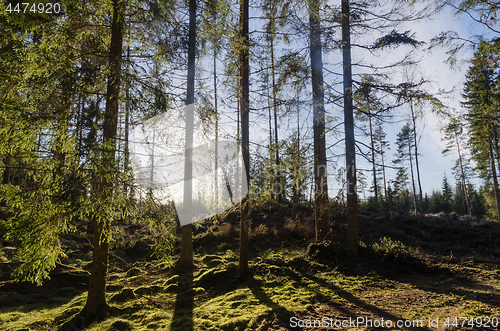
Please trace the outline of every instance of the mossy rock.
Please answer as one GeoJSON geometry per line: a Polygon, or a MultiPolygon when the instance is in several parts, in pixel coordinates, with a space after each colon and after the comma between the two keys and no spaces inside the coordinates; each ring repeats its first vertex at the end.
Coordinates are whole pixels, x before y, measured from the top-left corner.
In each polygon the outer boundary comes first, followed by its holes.
{"type": "Polygon", "coordinates": [[[123,288],[121,292],[111,297],[110,301],[115,302],[123,302],[137,298],[136,297],[136,296],[133,289],[129,288],[123,288]]]}
{"type": "Polygon", "coordinates": [[[158,293],[164,289],[162,286],[154,285],[150,285],[152,286],[143,286],[136,289],[135,289],[134,293],[141,296],[144,295],[150,295],[158,293]]]}
{"type": "Polygon", "coordinates": [[[225,285],[229,283],[232,278],[236,279],[238,272],[236,264],[230,263],[223,269],[212,268],[202,273],[199,277],[195,279],[194,283],[199,287],[201,287],[205,289],[220,285],[225,285]]]}
{"type": "Polygon", "coordinates": [[[88,285],[89,281],[90,273],[86,271],[82,270],[78,271],[65,272],[54,275],[54,279],[55,278],[66,281],[71,283],[84,285],[88,285]]]}
{"type": "Polygon", "coordinates": [[[203,258],[202,262],[208,266],[208,267],[212,268],[220,265],[226,263],[226,260],[216,255],[207,255],[203,258]]]}
{"type": "Polygon", "coordinates": [[[202,287],[198,287],[194,288],[190,291],[193,295],[197,295],[205,292],[205,289],[202,287]]]}
{"type": "Polygon", "coordinates": [[[122,285],[108,285],[107,284],[106,289],[109,292],[113,292],[120,291],[125,287],[122,285]]]}
{"type": "Polygon", "coordinates": [[[126,320],[118,320],[114,322],[113,323],[108,330],[113,331],[124,331],[133,330],[133,326],[131,322],[126,320]]]}
{"type": "Polygon", "coordinates": [[[72,307],[65,310],[59,315],[56,317],[55,317],[54,321],[56,324],[60,324],[63,321],[67,320],[71,317],[77,314],[81,311],[81,307],[72,307]]]}
{"type": "Polygon", "coordinates": [[[165,287],[164,291],[170,293],[176,292],[177,291],[179,287],[178,284],[169,284],[169,285],[165,287]]]}
{"type": "Polygon", "coordinates": [[[142,274],[143,272],[140,268],[134,267],[132,268],[131,269],[127,271],[126,276],[129,277],[136,276],[142,274]]]}
{"type": "Polygon", "coordinates": [[[163,284],[163,286],[167,286],[171,284],[178,284],[180,280],[180,276],[179,275],[175,275],[166,280],[163,284]]]}

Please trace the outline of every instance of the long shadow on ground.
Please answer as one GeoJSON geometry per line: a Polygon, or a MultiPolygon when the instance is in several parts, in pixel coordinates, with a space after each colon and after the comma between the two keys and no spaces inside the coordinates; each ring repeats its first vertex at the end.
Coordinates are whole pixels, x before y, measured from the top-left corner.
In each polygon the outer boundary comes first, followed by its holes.
{"type": "MultiPolygon", "coordinates": [[[[255,297],[260,303],[265,305],[270,308],[275,317],[278,319],[280,325],[289,329],[290,325],[284,321],[289,321],[291,317],[296,315],[284,307],[273,301],[263,289],[264,285],[261,280],[256,279],[252,276],[248,285],[248,287],[251,291],[255,297]]],[[[301,328],[294,328],[294,330],[301,330],[301,328]]]]}
{"type": "Polygon", "coordinates": [[[171,331],[190,331],[194,330],[194,316],[193,318],[194,302],[193,277],[194,266],[190,266],[179,269],[179,274],[180,278],[179,283],[179,287],[174,306],[174,313],[171,325],[171,331]]]}

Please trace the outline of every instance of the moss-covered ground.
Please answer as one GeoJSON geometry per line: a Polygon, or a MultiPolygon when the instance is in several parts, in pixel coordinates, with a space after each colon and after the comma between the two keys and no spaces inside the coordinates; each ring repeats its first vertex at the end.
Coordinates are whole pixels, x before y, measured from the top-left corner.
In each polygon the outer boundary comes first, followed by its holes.
{"type": "Polygon", "coordinates": [[[0,289],[0,330],[53,330],[62,329],[113,330],[325,330],[375,330],[379,321],[407,321],[405,326],[384,327],[383,330],[495,330],[478,325],[500,318],[500,225],[494,224],[478,227],[451,219],[401,216],[386,220],[382,215],[360,214],[361,249],[358,260],[348,258],[345,249],[345,224],[341,214],[332,216],[333,239],[331,243],[314,244],[313,219],[310,209],[275,205],[256,208],[253,212],[251,243],[251,274],[238,276],[238,239],[237,214],[230,212],[218,221],[205,221],[195,232],[195,263],[193,268],[180,268],[152,258],[150,244],[138,225],[124,224],[111,258],[107,294],[111,308],[104,318],[89,325],[77,315],[85,303],[87,274],[90,250],[76,235],[65,239],[71,252],[54,271],[51,279],[41,286],[12,282],[8,275],[15,262],[9,259],[8,248],[2,256],[2,281],[0,289]],[[347,320],[358,318],[371,319],[374,324],[347,325],[347,320]],[[474,323],[462,327],[460,317],[475,318],[474,323]],[[452,325],[456,316],[458,325],[452,325]],[[450,325],[444,325],[448,317],[450,325]]]}

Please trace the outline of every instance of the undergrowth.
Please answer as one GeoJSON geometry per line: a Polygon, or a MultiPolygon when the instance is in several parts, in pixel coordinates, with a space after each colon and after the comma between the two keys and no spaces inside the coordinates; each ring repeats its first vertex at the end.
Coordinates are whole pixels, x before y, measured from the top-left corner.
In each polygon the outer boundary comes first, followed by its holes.
{"type": "MultiPolygon", "coordinates": [[[[237,229],[235,224],[222,220],[217,223],[202,223],[195,235],[195,268],[183,268],[151,258],[149,249],[139,247],[141,231],[134,231],[132,246],[120,241],[115,245],[125,252],[132,250],[133,256],[115,258],[108,277],[107,297],[112,308],[104,319],[87,326],[89,330],[290,330],[290,317],[307,318],[335,317],[339,319],[360,316],[376,318],[427,318],[449,314],[469,316],[498,316],[500,303],[490,294],[498,293],[500,286],[500,276],[496,265],[478,263],[472,259],[468,261],[438,258],[422,248],[409,244],[413,240],[404,226],[397,231],[363,237],[357,261],[349,258],[344,244],[339,239],[319,244],[313,243],[310,229],[305,231],[307,222],[299,223],[305,215],[284,214],[282,209],[279,214],[265,214],[253,221],[251,272],[244,276],[238,275],[238,242],[233,237],[237,229]]],[[[66,260],[74,270],[65,270],[41,287],[36,287],[4,280],[0,288],[0,330],[54,330],[64,325],[70,330],[82,329],[85,323],[78,315],[86,300],[86,286],[79,275],[84,273],[82,260],[66,260]]],[[[417,221],[405,225],[432,231],[432,227],[417,221]]],[[[341,224],[336,231],[342,234],[341,224]]]]}

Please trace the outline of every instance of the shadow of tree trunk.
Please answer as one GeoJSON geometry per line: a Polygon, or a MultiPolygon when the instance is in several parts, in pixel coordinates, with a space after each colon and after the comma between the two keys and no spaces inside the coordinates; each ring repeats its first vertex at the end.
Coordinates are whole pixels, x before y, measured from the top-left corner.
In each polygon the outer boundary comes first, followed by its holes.
{"type": "Polygon", "coordinates": [[[193,277],[194,266],[189,266],[179,270],[179,274],[180,278],[179,283],[179,287],[174,306],[174,313],[171,325],[171,331],[189,331],[194,330],[194,320],[193,316],[194,304],[193,277]]]}
{"type": "MultiPolygon", "coordinates": [[[[338,295],[352,304],[366,311],[366,312],[374,314],[377,318],[381,317],[386,320],[391,320],[389,321],[395,322],[401,319],[394,315],[384,309],[380,308],[362,300],[356,297],[351,293],[340,287],[315,276],[300,272],[301,276],[306,278],[325,288],[327,288],[333,291],[338,295]]],[[[427,321],[423,321],[422,327],[401,327],[400,330],[412,330],[429,331],[431,330],[425,326],[427,321]]],[[[348,316],[355,319],[359,316],[348,316]]]]}
{"type": "MultiPolygon", "coordinates": [[[[266,292],[262,289],[263,287],[262,281],[259,280],[251,276],[251,281],[248,286],[251,291],[255,297],[260,303],[265,305],[271,309],[274,315],[278,321],[279,325],[284,327],[290,330],[290,324],[289,322],[291,317],[295,316],[295,314],[284,307],[273,301],[266,292]]],[[[301,330],[301,328],[294,328],[294,330],[301,330]]]]}

